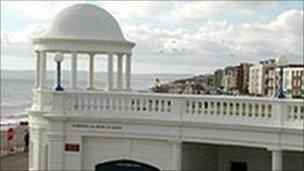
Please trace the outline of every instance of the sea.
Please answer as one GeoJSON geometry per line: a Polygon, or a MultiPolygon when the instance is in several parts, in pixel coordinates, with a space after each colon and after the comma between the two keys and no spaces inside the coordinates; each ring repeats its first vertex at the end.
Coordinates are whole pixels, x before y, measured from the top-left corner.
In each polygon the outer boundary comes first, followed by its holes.
{"type": "MultiPolygon", "coordinates": [[[[0,122],[1,126],[12,124],[27,120],[27,114],[26,110],[31,107],[32,99],[32,90],[34,86],[36,74],[35,71],[29,71],[1,70],[1,99],[0,122]]],[[[189,74],[133,74],[131,82],[132,88],[135,91],[148,91],[153,87],[155,78],[159,78],[163,83],[168,83],[175,80],[180,79],[187,78],[193,75],[189,74]]],[[[99,72],[95,74],[95,87],[98,89],[106,89],[107,74],[103,72],[99,72]]],[[[80,89],[85,89],[87,81],[87,72],[79,71],[78,74],[78,84],[80,89]]],[[[47,73],[47,88],[53,89],[55,77],[55,74],[52,70],[47,73]]],[[[70,73],[67,71],[63,71],[63,76],[62,81],[63,87],[69,87],[69,78],[70,73]]]]}

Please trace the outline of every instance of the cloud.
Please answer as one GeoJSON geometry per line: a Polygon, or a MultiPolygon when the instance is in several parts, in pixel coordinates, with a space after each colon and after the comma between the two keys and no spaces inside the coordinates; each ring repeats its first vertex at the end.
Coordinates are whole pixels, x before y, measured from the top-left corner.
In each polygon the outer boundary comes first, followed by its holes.
{"type": "Polygon", "coordinates": [[[199,21],[205,19],[213,13],[221,12],[222,8],[223,8],[225,3],[221,2],[174,2],[166,1],[168,2],[154,1],[125,1],[121,2],[113,1],[104,1],[100,3],[102,7],[109,11],[112,14],[119,20],[127,22],[131,20],[146,19],[163,23],[187,23],[195,21],[199,21]]]}
{"type": "MultiPolygon", "coordinates": [[[[1,31],[1,57],[7,60],[7,57],[14,57],[18,58],[19,57],[28,58],[34,56],[33,45],[32,47],[31,41],[31,37],[43,34],[43,33],[45,29],[45,25],[36,24],[32,24],[23,28],[23,30],[19,31],[4,31],[6,30],[1,31]]],[[[13,65],[16,66],[18,65],[13,65]]]]}
{"type": "MultiPolygon", "coordinates": [[[[157,28],[145,25],[127,26],[123,28],[125,35],[129,35],[129,39],[137,42],[137,53],[142,55],[146,54],[163,55],[159,62],[168,64],[178,56],[182,56],[189,61],[194,61],[190,66],[199,65],[203,65],[206,63],[213,64],[216,66],[224,66],[226,61],[227,62],[236,64],[241,61],[258,62],[258,60],[269,58],[275,58],[281,54],[287,55],[292,61],[299,62],[303,59],[303,11],[292,10],[281,13],[274,21],[265,24],[257,23],[250,23],[239,25],[234,25],[226,21],[209,21],[197,31],[193,33],[191,30],[183,29],[170,30],[157,28]],[[160,54],[156,53],[163,52],[160,54]]],[[[178,64],[180,61],[176,61],[178,64]]]]}
{"type": "Polygon", "coordinates": [[[104,9],[115,15],[115,17],[120,19],[123,20],[136,19],[140,18],[151,17],[151,15],[157,15],[166,5],[164,4],[168,4],[167,2],[147,1],[104,1],[100,2],[100,4],[104,9]]]}
{"type": "Polygon", "coordinates": [[[1,2],[1,7],[2,5],[5,7],[20,15],[17,17],[23,17],[21,18],[29,19],[35,21],[43,21],[51,19],[54,15],[63,9],[71,5],[82,2],[80,1],[5,1],[1,2]]]}
{"type": "Polygon", "coordinates": [[[57,13],[68,6],[79,3],[94,3],[100,5],[118,18],[125,21],[143,18],[148,18],[168,22],[175,22],[200,21],[207,18],[212,14],[224,13],[228,9],[244,11],[252,10],[262,6],[273,5],[277,4],[277,2],[264,1],[256,2],[214,2],[210,1],[174,2],[166,1],[168,2],[154,1],[101,1],[97,2],[85,1],[14,1],[4,1],[0,3],[7,8],[15,12],[21,17],[37,21],[45,21],[50,19],[57,13]]]}
{"type": "MultiPolygon", "coordinates": [[[[235,64],[242,62],[257,62],[262,59],[273,58],[283,53],[295,61],[302,61],[303,57],[303,11],[293,9],[284,12],[268,23],[263,23],[259,22],[238,24],[227,20],[215,20],[210,18],[211,15],[218,14],[224,14],[226,9],[232,9],[253,11],[257,8],[267,5],[267,3],[238,3],[216,2],[161,2],[157,1],[125,2],[104,1],[98,3],[112,14],[118,19],[124,34],[127,39],[136,43],[134,51],[133,61],[135,72],[142,72],[146,69],[139,67],[144,66],[162,72],[184,73],[193,72],[202,72],[208,70],[235,64]],[[173,27],[163,27],[161,23],[168,23],[173,27]],[[197,24],[199,28],[192,28],[192,24],[197,24]],[[181,27],[188,24],[191,27],[181,27]]],[[[33,56],[32,46],[29,39],[33,35],[40,35],[44,30],[46,24],[31,24],[18,31],[12,31],[2,30],[1,35],[1,54],[9,56],[33,56]]],[[[59,1],[54,4],[47,2],[46,4],[39,2],[31,8],[24,9],[11,4],[9,8],[24,15],[23,17],[31,18],[32,23],[40,23],[38,21],[49,21],[54,14],[74,2],[63,2],[59,1]]]]}
{"type": "Polygon", "coordinates": [[[283,12],[281,15],[280,14],[274,22],[270,24],[270,27],[276,28],[280,31],[284,31],[290,33],[295,33],[295,35],[302,36],[303,36],[303,20],[300,19],[303,19],[303,11],[291,10],[283,12]]]}
{"type": "MultiPolygon", "coordinates": [[[[238,45],[242,45],[248,49],[252,47],[251,52],[262,57],[268,57],[275,56],[282,53],[288,56],[294,60],[300,61],[303,57],[303,11],[294,10],[290,10],[284,12],[278,16],[275,20],[269,23],[265,24],[245,24],[240,28],[240,32],[241,36],[236,40],[238,45]]],[[[248,50],[247,53],[251,53],[248,50]]]]}
{"type": "Polygon", "coordinates": [[[232,5],[238,8],[247,9],[254,9],[265,6],[274,6],[278,5],[278,2],[276,1],[232,1],[232,5]]]}
{"type": "Polygon", "coordinates": [[[275,7],[279,2],[266,1],[242,2],[236,2],[214,1],[216,2],[208,1],[197,1],[185,2],[179,1],[175,2],[165,1],[167,2],[159,1],[101,1],[100,5],[116,17],[118,20],[126,22],[142,19],[150,20],[151,21],[155,21],[166,24],[170,23],[179,24],[193,24],[193,22],[203,22],[207,21],[210,17],[219,16],[225,16],[228,12],[233,11],[239,12],[241,14],[251,15],[256,14],[255,10],[265,6],[270,7],[275,7]]]}

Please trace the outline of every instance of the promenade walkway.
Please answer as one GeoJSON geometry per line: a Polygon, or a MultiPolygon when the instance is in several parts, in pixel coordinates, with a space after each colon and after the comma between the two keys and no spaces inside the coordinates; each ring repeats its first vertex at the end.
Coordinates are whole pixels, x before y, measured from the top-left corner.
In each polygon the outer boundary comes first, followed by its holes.
{"type": "Polygon", "coordinates": [[[28,152],[21,152],[19,153],[15,153],[17,154],[7,156],[0,158],[0,170],[3,171],[9,171],[9,170],[13,171],[20,170],[24,170],[22,171],[28,170],[28,152]]]}

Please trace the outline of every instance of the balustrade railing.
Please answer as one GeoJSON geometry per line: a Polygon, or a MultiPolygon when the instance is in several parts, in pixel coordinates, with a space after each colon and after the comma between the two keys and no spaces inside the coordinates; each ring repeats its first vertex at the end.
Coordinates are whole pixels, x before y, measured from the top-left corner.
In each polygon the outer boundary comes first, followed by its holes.
{"type": "Polygon", "coordinates": [[[48,90],[41,90],[33,89],[33,101],[32,110],[37,110],[50,111],[52,109],[53,103],[53,92],[48,90]]]}
{"type": "Polygon", "coordinates": [[[55,114],[72,116],[77,115],[93,115],[97,117],[103,116],[108,117],[137,117],[144,118],[180,120],[186,122],[195,122],[199,123],[203,122],[260,126],[259,125],[272,127],[273,126],[283,126],[303,129],[304,115],[304,109],[303,100],[289,99],[280,100],[272,98],[239,97],[225,96],[179,95],[169,94],[126,92],[114,92],[92,91],[67,91],[61,92],[43,91],[39,91],[35,93],[36,99],[36,106],[42,106],[38,109],[51,112],[55,114]]]}
{"type": "Polygon", "coordinates": [[[296,101],[287,101],[287,118],[286,116],[284,124],[290,127],[302,127],[303,130],[304,128],[304,102],[303,100],[300,100],[296,101]]]}
{"type": "Polygon", "coordinates": [[[93,112],[114,111],[133,112],[148,113],[152,113],[159,112],[164,114],[171,113],[172,109],[172,100],[164,97],[158,96],[151,96],[147,95],[135,94],[130,95],[129,93],[99,93],[95,94],[89,93],[67,93],[63,95],[65,103],[66,113],[75,112],[93,112]]]}
{"type": "Polygon", "coordinates": [[[204,96],[202,97],[186,98],[186,109],[185,114],[189,120],[197,120],[209,122],[212,120],[215,122],[233,123],[240,124],[248,124],[248,122],[253,123],[253,121],[257,121],[254,123],[258,125],[260,124],[264,124],[274,119],[274,110],[275,104],[273,99],[259,99],[239,97],[215,96],[204,96]]]}

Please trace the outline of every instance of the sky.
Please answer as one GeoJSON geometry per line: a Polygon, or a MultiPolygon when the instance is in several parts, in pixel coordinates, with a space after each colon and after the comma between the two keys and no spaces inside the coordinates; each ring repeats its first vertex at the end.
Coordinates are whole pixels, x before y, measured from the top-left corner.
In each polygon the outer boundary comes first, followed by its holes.
{"type": "MultiPolygon", "coordinates": [[[[233,1],[137,1],[126,1],[120,2],[112,1],[1,1],[1,69],[20,70],[35,70],[35,56],[31,42],[31,37],[36,37],[43,34],[54,16],[60,11],[69,6],[78,3],[92,3],[108,11],[118,22],[126,39],[136,43],[133,53],[132,68],[132,73],[164,73],[195,74],[210,73],[217,69],[230,65],[236,65],[243,62],[257,63],[261,60],[276,58],[281,55],[287,56],[292,63],[303,63],[303,1],[245,1],[241,2],[233,1]]],[[[96,67],[98,71],[106,71],[106,57],[98,57],[96,67]]],[[[88,59],[80,56],[79,70],[88,70],[88,59]]],[[[68,58],[64,63],[63,69],[70,69],[68,58]]],[[[48,61],[48,69],[54,68],[54,61],[48,61]]]]}

